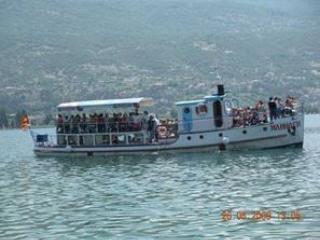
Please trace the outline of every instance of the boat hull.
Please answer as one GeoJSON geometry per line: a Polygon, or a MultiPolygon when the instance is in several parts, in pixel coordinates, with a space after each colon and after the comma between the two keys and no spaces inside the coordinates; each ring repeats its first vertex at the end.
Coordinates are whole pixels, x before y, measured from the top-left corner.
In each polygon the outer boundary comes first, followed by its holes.
{"type": "Polygon", "coordinates": [[[172,153],[179,152],[210,151],[239,150],[266,149],[286,147],[302,147],[304,134],[304,115],[300,114],[292,117],[278,119],[272,123],[262,124],[251,126],[210,131],[186,133],[180,133],[178,138],[174,141],[167,142],[166,139],[154,144],[113,146],[73,147],[59,147],[37,146],[33,149],[36,155],[83,155],[87,156],[98,155],[121,155],[144,154],[156,154],[164,152],[172,153]]]}

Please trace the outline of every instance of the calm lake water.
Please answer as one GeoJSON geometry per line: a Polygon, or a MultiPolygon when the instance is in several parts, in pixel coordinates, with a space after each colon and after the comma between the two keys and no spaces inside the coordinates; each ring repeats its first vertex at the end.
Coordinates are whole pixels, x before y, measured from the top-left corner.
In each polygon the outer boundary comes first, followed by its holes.
{"type": "Polygon", "coordinates": [[[287,149],[243,152],[203,153],[121,157],[45,158],[35,157],[32,151],[32,143],[28,134],[19,130],[7,131],[0,131],[0,239],[180,239],[320,239],[320,115],[311,115],[306,117],[305,142],[304,149],[287,149]],[[235,214],[239,211],[246,211],[248,218],[253,210],[272,211],[272,218],[267,220],[238,220],[235,214]],[[295,209],[302,215],[302,219],[295,221],[291,219],[278,220],[278,212],[284,212],[289,215],[295,209]],[[221,213],[225,210],[231,211],[232,221],[222,221],[221,213]]]}

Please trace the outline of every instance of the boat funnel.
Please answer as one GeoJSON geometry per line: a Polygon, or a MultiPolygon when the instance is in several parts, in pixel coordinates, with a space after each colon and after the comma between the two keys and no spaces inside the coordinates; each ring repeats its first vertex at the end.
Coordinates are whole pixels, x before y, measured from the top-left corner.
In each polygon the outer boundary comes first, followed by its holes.
{"type": "Polygon", "coordinates": [[[217,85],[217,89],[218,93],[217,91],[218,96],[222,96],[225,95],[224,86],[223,84],[219,84],[217,85]]]}

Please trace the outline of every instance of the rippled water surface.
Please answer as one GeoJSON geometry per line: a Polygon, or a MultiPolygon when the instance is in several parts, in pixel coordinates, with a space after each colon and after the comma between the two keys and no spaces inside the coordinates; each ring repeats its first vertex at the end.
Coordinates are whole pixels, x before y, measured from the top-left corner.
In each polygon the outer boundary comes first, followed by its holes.
{"type": "Polygon", "coordinates": [[[28,134],[17,130],[0,132],[0,239],[320,239],[320,115],[307,116],[304,149],[285,149],[264,151],[180,154],[124,157],[40,158],[33,156],[31,140],[28,134]],[[241,210],[247,211],[260,210],[271,210],[273,218],[265,221],[237,220],[236,213],[241,210]],[[283,211],[289,214],[296,209],[302,216],[302,220],[294,221],[290,219],[279,221],[277,213],[283,211]],[[231,211],[232,221],[222,221],[221,215],[223,210],[231,211]]]}

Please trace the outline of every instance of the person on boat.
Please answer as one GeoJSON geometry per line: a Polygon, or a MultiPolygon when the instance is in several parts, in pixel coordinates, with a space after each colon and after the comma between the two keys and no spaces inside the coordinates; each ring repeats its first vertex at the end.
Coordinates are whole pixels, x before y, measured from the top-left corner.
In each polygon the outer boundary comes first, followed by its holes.
{"type": "Polygon", "coordinates": [[[66,114],[64,121],[64,125],[65,131],[63,132],[67,133],[70,133],[70,121],[68,116],[66,114]]]}
{"type": "Polygon", "coordinates": [[[128,131],[134,131],[134,119],[133,114],[135,113],[131,112],[129,113],[128,122],[128,131]]]}
{"type": "Polygon", "coordinates": [[[112,135],[112,144],[118,144],[119,142],[118,136],[114,135],[112,135]]]}
{"type": "Polygon", "coordinates": [[[90,114],[89,117],[89,121],[87,126],[89,134],[90,133],[95,133],[96,131],[96,114],[90,114]]]}
{"type": "Polygon", "coordinates": [[[158,137],[159,138],[157,130],[158,130],[158,127],[162,125],[162,123],[159,118],[158,118],[156,114],[153,114],[154,122],[154,130],[153,128],[154,136],[154,141],[158,141],[158,137]]]}
{"type": "Polygon", "coordinates": [[[80,121],[80,129],[81,133],[85,133],[87,131],[87,127],[86,122],[87,122],[87,118],[85,113],[83,113],[81,118],[80,121]]]}
{"type": "Polygon", "coordinates": [[[119,130],[123,132],[127,132],[128,130],[128,118],[127,113],[123,113],[125,114],[122,114],[122,117],[120,114],[119,121],[119,130]]]}
{"type": "Polygon", "coordinates": [[[292,98],[289,96],[287,96],[287,98],[285,102],[285,108],[288,108],[293,109],[294,108],[292,98]]]}
{"type": "Polygon", "coordinates": [[[115,132],[117,130],[116,125],[117,117],[116,113],[113,113],[111,117],[109,119],[109,127],[111,131],[111,132],[115,132]]]}
{"type": "Polygon", "coordinates": [[[76,126],[75,124],[76,132],[79,133],[80,132],[80,128],[81,118],[80,114],[77,114],[75,117],[75,122],[76,126]]]}
{"type": "Polygon", "coordinates": [[[233,126],[236,127],[240,127],[241,123],[240,125],[240,110],[236,108],[234,108],[233,111],[233,126]]]}
{"type": "Polygon", "coordinates": [[[148,134],[150,141],[151,142],[152,142],[155,136],[155,129],[156,125],[155,122],[154,117],[151,113],[149,116],[148,123],[148,134]]]}
{"type": "Polygon", "coordinates": [[[278,118],[283,117],[284,110],[284,106],[280,97],[278,97],[276,98],[277,112],[277,116],[278,118]]]}
{"type": "Polygon", "coordinates": [[[133,130],[135,131],[139,131],[141,128],[141,120],[138,112],[136,108],[136,111],[134,112],[132,116],[133,116],[133,130]]]}
{"type": "Polygon", "coordinates": [[[161,123],[159,119],[156,114],[152,113],[155,123],[156,126],[160,125],[161,123]]]}
{"type": "Polygon", "coordinates": [[[142,130],[147,131],[148,129],[148,123],[149,115],[148,111],[144,111],[143,114],[142,118],[141,119],[141,124],[142,130]]]}
{"type": "Polygon", "coordinates": [[[61,114],[58,115],[57,124],[57,133],[63,133],[63,128],[64,122],[63,118],[61,114]]]}
{"type": "Polygon", "coordinates": [[[250,125],[256,125],[260,123],[259,118],[259,114],[257,110],[255,109],[251,109],[251,112],[250,125]]]}
{"type": "Polygon", "coordinates": [[[102,113],[98,115],[97,118],[97,122],[98,132],[105,132],[105,120],[102,113]]]}
{"type": "Polygon", "coordinates": [[[258,115],[258,122],[260,123],[264,123],[266,120],[266,109],[263,101],[261,100],[259,100],[256,105],[255,107],[255,111],[257,111],[258,115]]]}
{"type": "Polygon", "coordinates": [[[110,123],[109,114],[107,113],[104,114],[104,119],[105,131],[108,132],[110,131],[109,121],[110,123]]]}
{"type": "Polygon", "coordinates": [[[268,104],[270,116],[270,120],[272,121],[277,118],[277,106],[274,98],[272,97],[270,97],[269,100],[268,104]]]}
{"type": "Polygon", "coordinates": [[[121,125],[120,127],[123,115],[120,111],[117,115],[116,113],[116,127],[117,131],[121,131],[121,125]]]}
{"type": "Polygon", "coordinates": [[[74,115],[71,115],[70,118],[70,132],[73,133],[74,133],[74,122],[75,124],[74,119],[74,115]]]}
{"type": "Polygon", "coordinates": [[[79,127],[80,116],[78,114],[76,115],[72,115],[71,118],[71,125],[72,123],[71,132],[74,133],[78,133],[79,131],[78,127],[79,127]]]}
{"type": "Polygon", "coordinates": [[[289,96],[288,95],[284,105],[284,113],[285,115],[289,115],[292,116],[294,111],[294,98],[289,96]]]}

